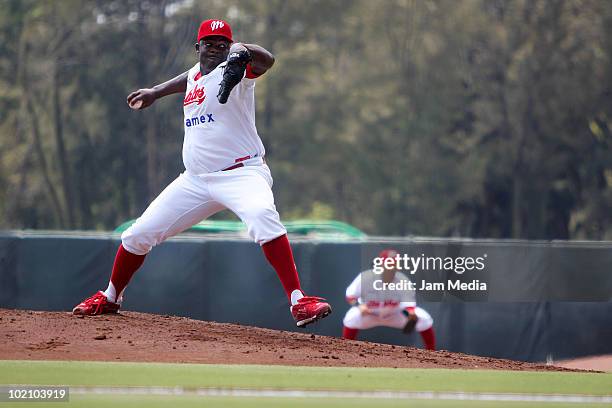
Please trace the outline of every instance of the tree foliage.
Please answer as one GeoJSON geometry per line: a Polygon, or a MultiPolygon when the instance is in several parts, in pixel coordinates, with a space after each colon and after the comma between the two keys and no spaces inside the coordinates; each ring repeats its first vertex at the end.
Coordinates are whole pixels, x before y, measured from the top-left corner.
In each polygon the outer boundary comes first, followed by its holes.
{"type": "Polygon", "coordinates": [[[598,0],[337,0],[333,1],[177,0],[2,0],[0,18],[0,205],[2,228],[109,229],[138,214],[181,171],[182,117],[180,97],[168,97],[142,112],[130,111],[124,99],[131,90],[154,85],[185,71],[196,62],[193,45],[198,24],[203,18],[218,17],[231,21],[237,40],[259,43],[276,54],[276,65],[257,84],[257,122],[275,179],[276,204],[284,218],[313,216],[340,219],[376,235],[421,235],[548,239],[608,239],[612,237],[612,91],[612,3],[598,0]]]}

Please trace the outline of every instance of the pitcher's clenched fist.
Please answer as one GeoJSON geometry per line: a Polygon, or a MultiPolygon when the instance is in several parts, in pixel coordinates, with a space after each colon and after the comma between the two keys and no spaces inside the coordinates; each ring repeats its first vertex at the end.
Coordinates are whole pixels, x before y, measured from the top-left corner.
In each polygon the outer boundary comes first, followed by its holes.
{"type": "Polygon", "coordinates": [[[152,105],[156,98],[153,89],[140,89],[129,94],[127,98],[127,102],[130,107],[134,109],[142,109],[152,105]]]}

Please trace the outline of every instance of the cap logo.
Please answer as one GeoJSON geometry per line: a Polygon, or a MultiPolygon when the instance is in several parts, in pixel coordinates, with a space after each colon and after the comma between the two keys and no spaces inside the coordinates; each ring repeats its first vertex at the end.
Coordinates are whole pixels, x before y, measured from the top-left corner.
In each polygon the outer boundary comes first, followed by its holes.
{"type": "Polygon", "coordinates": [[[224,27],[224,23],[223,22],[218,20],[215,20],[211,22],[210,27],[212,31],[213,31],[219,28],[219,29],[224,27]]]}

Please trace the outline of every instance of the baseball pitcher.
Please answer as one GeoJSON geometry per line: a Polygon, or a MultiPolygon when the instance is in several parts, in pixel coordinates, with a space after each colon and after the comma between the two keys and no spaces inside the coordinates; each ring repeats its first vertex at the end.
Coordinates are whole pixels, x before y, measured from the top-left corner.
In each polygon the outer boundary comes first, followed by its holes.
{"type": "Polygon", "coordinates": [[[225,20],[204,20],[199,27],[195,48],[199,61],[189,70],[168,81],[150,88],[140,89],[127,95],[127,103],[133,109],[146,109],[158,99],[172,94],[183,93],[184,128],[185,132],[182,154],[185,171],[166,187],[129,229],[124,232],[115,259],[108,288],[84,300],[73,309],[73,313],[79,315],[94,315],[118,312],[126,286],[153,247],[227,207],[246,224],[250,237],[261,246],[266,258],[278,274],[290,303],[290,311],[299,328],[330,315],[332,307],[321,298],[305,296],[302,290],[287,235],[274,203],[271,172],[265,161],[265,149],[255,127],[255,86],[258,78],[273,66],[274,58],[271,53],[259,45],[234,42],[230,26],[225,20]]]}

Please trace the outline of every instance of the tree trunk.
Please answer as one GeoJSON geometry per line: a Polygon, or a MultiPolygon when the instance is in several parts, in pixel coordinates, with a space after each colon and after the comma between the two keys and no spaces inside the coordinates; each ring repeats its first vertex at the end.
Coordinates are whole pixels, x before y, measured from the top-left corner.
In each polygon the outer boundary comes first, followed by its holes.
{"type": "Polygon", "coordinates": [[[65,220],[62,207],[60,203],[59,196],[51,179],[46,158],[42,144],[42,142],[38,120],[38,116],[35,112],[35,108],[26,89],[24,90],[25,108],[23,113],[24,119],[30,121],[33,139],[36,152],[45,184],[51,200],[54,210],[56,214],[56,218],[60,228],[66,228],[65,220]]]}
{"type": "Polygon", "coordinates": [[[27,46],[26,41],[22,33],[20,40],[18,71],[17,81],[20,88],[22,97],[20,109],[24,124],[28,124],[32,133],[32,142],[38,161],[44,182],[45,187],[49,196],[53,210],[55,214],[55,225],[60,228],[65,228],[65,223],[62,206],[61,206],[58,194],[52,181],[42,143],[40,128],[37,113],[31,98],[32,91],[29,86],[30,82],[28,78],[27,67],[27,46]]]}
{"type": "MultiPolygon", "coordinates": [[[[157,104],[150,108],[153,110],[151,117],[147,119],[145,133],[147,165],[147,193],[149,202],[153,200],[159,192],[160,188],[160,174],[158,144],[160,129],[160,121],[157,114],[157,104]]],[[[151,43],[160,45],[156,47],[151,47],[148,63],[149,71],[148,80],[155,80],[161,68],[164,50],[162,49],[163,37],[162,39],[165,23],[165,9],[166,1],[159,4],[151,10],[150,27],[141,26],[141,29],[146,32],[146,36],[151,39],[151,43]]]]}
{"type": "MultiPolygon", "coordinates": [[[[274,55],[276,40],[279,37],[277,32],[279,16],[282,14],[288,1],[282,0],[280,2],[268,7],[269,12],[266,18],[266,30],[264,35],[265,41],[264,46],[274,55]]],[[[266,84],[266,90],[264,104],[264,110],[263,127],[265,134],[270,134],[273,125],[274,109],[274,97],[275,81],[273,77],[268,77],[266,84]]]]}
{"type": "Polygon", "coordinates": [[[52,75],[52,82],[51,86],[52,96],[52,112],[57,156],[59,164],[62,186],[68,222],[68,227],[72,229],[76,228],[75,206],[74,197],[72,189],[72,180],[70,168],[66,152],[63,129],[61,105],[59,93],[59,72],[58,61],[56,60],[52,75]]]}

